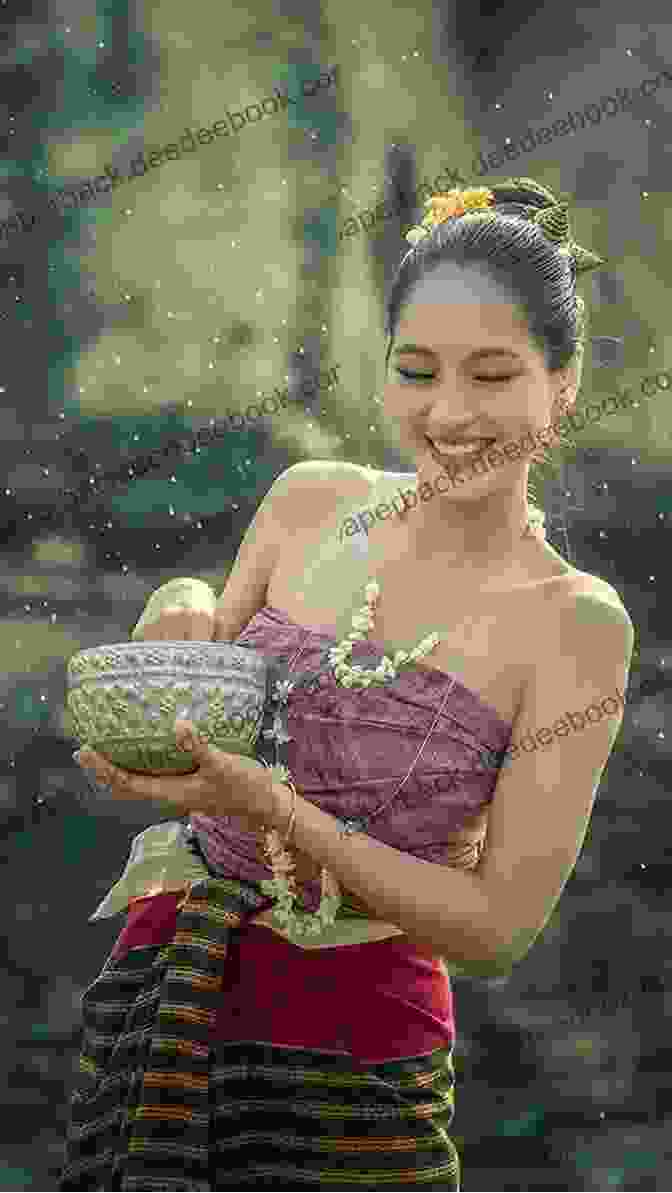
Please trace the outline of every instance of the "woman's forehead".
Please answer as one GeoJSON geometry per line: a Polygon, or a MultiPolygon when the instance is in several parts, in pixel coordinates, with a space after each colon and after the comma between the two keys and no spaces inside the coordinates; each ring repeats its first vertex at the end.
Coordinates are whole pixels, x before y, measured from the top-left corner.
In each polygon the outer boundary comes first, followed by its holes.
{"type": "Polygon", "coordinates": [[[442,262],[413,284],[403,305],[407,308],[411,303],[469,304],[478,305],[495,303],[509,307],[518,307],[511,292],[501,283],[494,279],[484,270],[476,266],[463,267],[452,262],[442,262]]]}

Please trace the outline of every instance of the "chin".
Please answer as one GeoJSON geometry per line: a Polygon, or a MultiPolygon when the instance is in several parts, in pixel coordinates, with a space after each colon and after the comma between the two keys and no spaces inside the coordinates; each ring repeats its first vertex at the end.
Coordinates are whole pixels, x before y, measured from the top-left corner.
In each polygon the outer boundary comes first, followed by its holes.
{"type": "Polygon", "coordinates": [[[416,483],[419,488],[423,484],[430,484],[433,494],[457,505],[467,505],[480,503],[491,498],[505,502],[511,499],[511,483],[505,483],[503,475],[499,480],[493,474],[493,468],[474,475],[466,470],[452,482],[449,471],[438,467],[433,460],[428,461],[421,457],[417,460],[416,475],[416,483]]]}

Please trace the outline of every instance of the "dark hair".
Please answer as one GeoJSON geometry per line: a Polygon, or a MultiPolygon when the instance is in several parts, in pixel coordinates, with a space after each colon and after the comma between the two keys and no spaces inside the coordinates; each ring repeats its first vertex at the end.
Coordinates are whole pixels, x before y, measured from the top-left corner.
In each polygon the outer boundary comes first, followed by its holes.
{"type": "MultiPolygon", "coordinates": [[[[531,178],[510,178],[487,187],[495,197],[495,205],[440,222],[407,252],[397,270],[386,300],[385,331],[389,339],[385,359],[387,369],[401,309],[415,284],[446,260],[465,267],[480,267],[511,296],[512,303],[520,307],[526,318],[531,340],[544,355],[547,369],[552,373],[574,363],[577,396],[581,386],[587,326],[585,301],[576,292],[577,273],[607,264],[600,256],[573,243],[572,249],[567,243],[568,221],[559,211],[565,201],[531,178]],[[548,231],[532,221],[535,212],[545,208],[557,209],[547,217],[548,231]]],[[[528,483],[528,499],[532,497],[532,509],[541,513],[538,491],[546,464],[555,465],[555,449],[545,447],[539,456],[533,453],[528,483]]],[[[566,525],[563,518],[562,527],[570,556],[566,525]]]]}
{"type": "Polygon", "coordinates": [[[385,361],[387,368],[401,309],[415,283],[445,260],[467,267],[479,265],[511,295],[512,301],[520,305],[526,316],[531,339],[544,354],[549,371],[563,369],[576,357],[577,389],[580,385],[585,341],[585,305],[576,292],[576,267],[571,255],[550,240],[537,224],[530,222],[529,210],[557,206],[560,201],[549,189],[530,179],[509,179],[489,186],[496,199],[495,207],[447,220],[437,225],[405,255],[394,278],[386,304],[386,333],[389,338],[385,361]]]}

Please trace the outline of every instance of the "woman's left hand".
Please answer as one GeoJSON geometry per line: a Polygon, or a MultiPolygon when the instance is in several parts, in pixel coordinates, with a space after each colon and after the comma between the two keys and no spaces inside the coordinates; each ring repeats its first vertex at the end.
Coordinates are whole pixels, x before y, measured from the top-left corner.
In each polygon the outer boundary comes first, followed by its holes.
{"type": "Polygon", "coordinates": [[[179,776],[157,777],[135,774],[115,766],[85,745],[73,756],[81,768],[92,771],[92,778],[108,787],[115,798],[133,800],[146,798],[168,803],[182,814],[196,812],[212,816],[237,815],[257,818],[272,826],[274,810],[271,769],[253,758],[226,753],[211,746],[198,736],[192,722],[178,719],[175,723],[176,742],[179,748],[191,751],[198,766],[196,773],[179,776]]]}

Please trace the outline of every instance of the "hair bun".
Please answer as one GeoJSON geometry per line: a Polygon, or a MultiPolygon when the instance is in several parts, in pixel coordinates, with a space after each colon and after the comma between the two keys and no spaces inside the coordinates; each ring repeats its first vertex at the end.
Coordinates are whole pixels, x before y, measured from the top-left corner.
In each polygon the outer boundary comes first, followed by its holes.
{"type": "Polygon", "coordinates": [[[489,188],[495,196],[497,208],[502,204],[512,203],[518,206],[540,208],[554,206],[563,201],[554,195],[550,189],[533,179],[519,177],[521,178],[510,178],[503,181],[489,184],[489,188]]]}
{"type": "Polygon", "coordinates": [[[570,201],[563,197],[558,199],[550,189],[530,178],[512,178],[500,183],[491,184],[490,189],[495,197],[495,211],[504,214],[519,215],[538,225],[545,237],[570,257],[576,275],[605,265],[606,261],[597,254],[577,244],[573,239],[569,216],[570,201]]]}
{"type": "Polygon", "coordinates": [[[571,231],[572,199],[528,177],[508,177],[488,184],[441,191],[425,200],[426,213],[421,223],[404,234],[411,247],[399,265],[386,304],[386,328],[389,341],[385,360],[387,365],[402,308],[423,278],[444,261],[454,263],[460,268],[481,267],[495,280],[504,282],[525,313],[532,342],[543,350],[546,367],[551,374],[570,365],[575,367],[577,393],[581,383],[586,327],[585,303],[577,291],[577,274],[606,265],[605,259],[577,244],[571,231]]]}

